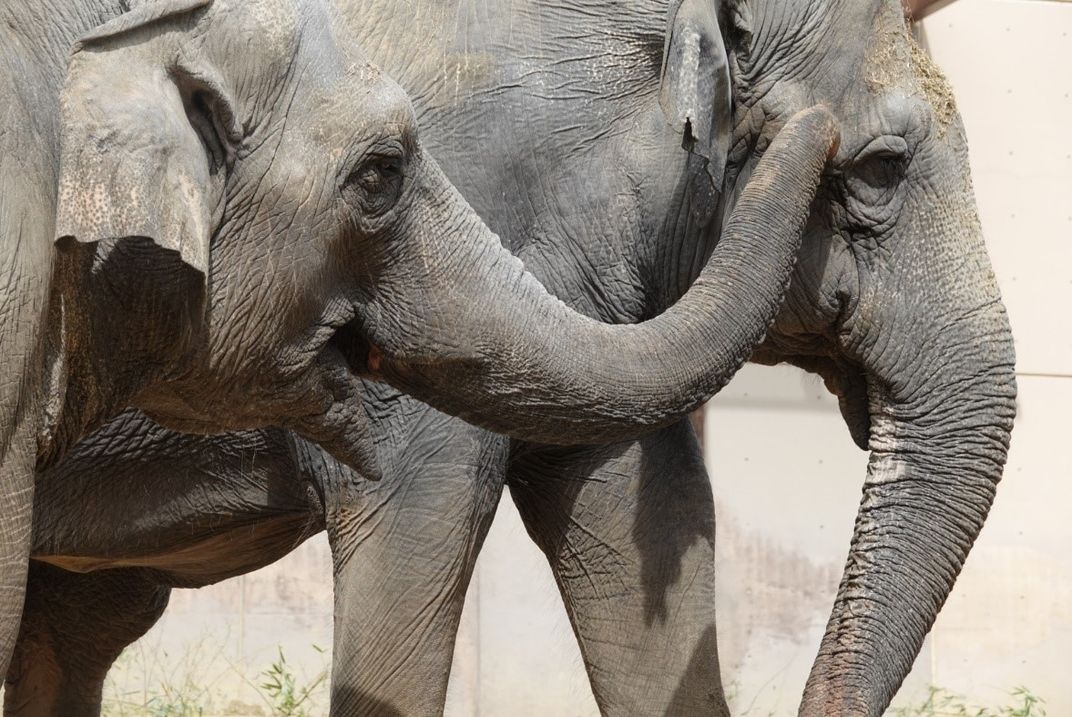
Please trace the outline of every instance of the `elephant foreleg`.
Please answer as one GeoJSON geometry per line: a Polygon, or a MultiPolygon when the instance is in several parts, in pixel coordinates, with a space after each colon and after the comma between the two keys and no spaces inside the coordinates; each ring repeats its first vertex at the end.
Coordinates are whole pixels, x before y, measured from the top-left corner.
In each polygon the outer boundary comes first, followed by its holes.
{"type": "Polygon", "coordinates": [[[392,428],[389,440],[398,452],[391,471],[380,483],[338,488],[325,492],[327,526],[335,561],[335,631],[331,715],[396,716],[440,715],[443,711],[455,640],[467,588],[477,556],[495,512],[502,489],[505,440],[421,406],[416,414],[392,428]]]}
{"type": "Polygon", "coordinates": [[[548,557],[578,639],[596,698],[603,715],[728,715],[721,683],[716,641],[714,590],[714,510],[711,488],[695,436],[685,420],[638,441],[579,450],[540,447],[519,453],[508,474],[511,494],[530,533],[548,557]]]}
{"type": "Polygon", "coordinates": [[[106,570],[87,574],[72,573],[46,564],[34,562],[30,569],[26,604],[18,640],[5,685],[4,714],[22,717],[88,717],[100,714],[104,681],[110,666],[126,647],[146,633],[161,616],[168,601],[170,589],[157,583],[149,570],[137,569],[106,570]]]}

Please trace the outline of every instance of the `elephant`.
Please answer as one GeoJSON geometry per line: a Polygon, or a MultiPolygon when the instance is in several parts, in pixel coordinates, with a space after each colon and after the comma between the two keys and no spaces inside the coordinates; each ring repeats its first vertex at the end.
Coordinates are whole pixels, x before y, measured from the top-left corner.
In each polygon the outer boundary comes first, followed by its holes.
{"type": "MultiPolygon", "coordinates": [[[[820,376],[837,397],[852,438],[872,454],[845,574],[800,707],[801,715],[880,715],[903,680],[985,519],[1003,468],[1016,407],[1012,336],[985,250],[971,186],[964,132],[948,85],[911,38],[896,0],[725,0],[713,14],[706,3],[556,3],[516,0],[490,7],[465,0],[421,4],[408,14],[381,0],[346,5],[356,36],[413,97],[427,143],[454,183],[551,291],[584,313],[609,322],[641,321],[675,303],[723,233],[780,129],[802,108],[825,103],[842,126],[842,138],[810,208],[803,246],[784,304],[752,359],[761,363],[789,362],[820,376]],[[715,108],[707,119],[689,110],[684,132],[664,120],[682,97],[704,97],[682,106],[715,108]],[[699,69],[666,84],[662,68],[691,57],[699,69]],[[693,151],[673,169],[664,160],[682,142],[693,151]],[[719,117],[719,76],[726,80],[732,106],[719,117]],[[400,40],[407,28],[422,54],[400,40]]],[[[385,388],[366,394],[367,407],[395,473],[377,484],[345,479],[312,483],[334,486],[297,511],[323,515],[335,556],[336,626],[332,709],[335,714],[437,714],[442,705],[465,584],[504,485],[509,484],[528,531],[549,557],[603,714],[724,714],[713,613],[714,508],[695,438],[682,421],[638,439],[571,448],[486,433],[385,388]]],[[[328,460],[314,470],[333,476],[328,460]]]]}
{"type": "Polygon", "coordinates": [[[604,325],[570,309],[543,288],[451,185],[419,139],[415,108],[404,91],[375,65],[327,0],[34,0],[1,6],[0,244],[5,282],[0,319],[6,362],[0,397],[0,666],[5,666],[16,639],[29,555],[34,476],[60,461],[72,445],[129,406],[176,431],[207,433],[281,426],[315,442],[370,479],[380,475],[363,401],[361,376],[373,376],[464,419],[527,439],[570,445],[643,434],[669,423],[723,385],[759,341],[781,303],[810,203],[838,132],[832,116],[820,108],[805,112],[784,134],[741,210],[731,238],[712,254],[703,279],[669,311],[631,327],[604,325]],[[769,261],[762,276],[736,265],[769,261]]]}

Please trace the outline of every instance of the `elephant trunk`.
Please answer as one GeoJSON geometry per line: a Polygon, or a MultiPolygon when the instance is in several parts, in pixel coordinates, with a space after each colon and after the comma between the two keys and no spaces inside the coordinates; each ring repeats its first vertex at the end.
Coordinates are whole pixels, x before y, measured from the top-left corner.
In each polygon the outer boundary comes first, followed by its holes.
{"type": "MultiPolygon", "coordinates": [[[[871,454],[847,564],[820,650],[806,686],[800,715],[882,715],[910,669],[954,583],[990,509],[1004,467],[1015,410],[1014,354],[1011,331],[978,234],[970,247],[947,264],[958,268],[946,274],[938,258],[925,268],[940,285],[952,288],[941,302],[913,296],[911,308],[890,299],[878,309],[861,353],[867,374],[871,454]]],[[[940,237],[927,246],[941,247],[940,237]]]]}
{"type": "MultiPolygon", "coordinates": [[[[438,408],[476,424],[526,440],[558,444],[602,442],[634,436],[688,412],[719,390],[734,374],[763,337],[781,303],[824,165],[836,147],[838,132],[833,116],[819,107],[799,113],[776,138],[741,197],[728,226],[701,276],[678,303],[654,319],[635,325],[605,325],[577,313],[548,293],[454,193],[454,221],[470,239],[464,246],[445,248],[437,236],[421,261],[431,268],[422,281],[421,318],[407,317],[389,330],[386,318],[402,299],[402,294],[370,306],[365,333],[382,354],[378,370],[393,385],[438,408]]],[[[433,188],[447,186],[445,178],[426,183],[433,188]]],[[[433,165],[426,174],[439,173],[433,165]]]]}

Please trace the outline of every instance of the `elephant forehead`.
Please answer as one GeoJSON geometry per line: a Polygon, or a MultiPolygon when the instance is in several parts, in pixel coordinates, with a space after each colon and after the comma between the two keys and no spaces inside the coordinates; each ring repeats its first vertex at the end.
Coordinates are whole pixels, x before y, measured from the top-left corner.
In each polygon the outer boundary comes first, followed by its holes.
{"type": "Polygon", "coordinates": [[[930,115],[936,119],[940,135],[957,116],[950,84],[910,34],[899,2],[887,0],[819,0],[815,1],[787,0],[781,3],[761,0],[739,5],[744,21],[765,29],[753,38],[751,50],[745,62],[746,96],[752,93],[768,114],[786,119],[810,104],[823,103],[832,109],[842,123],[842,151],[851,150],[854,127],[864,136],[878,132],[903,133],[911,115],[930,115]]]}
{"type": "Polygon", "coordinates": [[[217,49],[222,65],[230,66],[256,83],[277,83],[290,74],[295,74],[319,59],[330,47],[331,9],[321,0],[215,0],[204,20],[210,45],[217,49]]]}
{"type": "Polygon", "coordinates": [[[738,59],[746,79],[759,87],[786,80],[798,80],[818,89],[843,90],[857,75],[874,43],[874,34],[884,29],[904,25],[898,0],[859,0],[742,0],[736,5],[735,20],[749,30],[747,52],[738,59]]]}
{"type": "MultiPolygon", "coordinates": [[[[265,43],[268,47],[281,46],[289,48],[296,36],[299,25],[300,13],[297,4],[294,0],[222,0],[216,0],[213,11],[225,14],[232,24],[228,31],[242,30],[243,34],[254,33],[259,43],[265,43]]],[[[263,49],[258,46],[257,51],[263,49]]]]}
{"type": "MultiPolygon", "coordinates": [[[[374,66],[362,64],[343,68],[337,72],[326,72],[318,81],[304,88],[298,107],[289,112],[290,119],[283,130],[289,148],[277,150],[287,154],[293,149],[300,161],[307,162],[310,155],[325,157],[337,162],[351,162],[374,144],[380,142],[402,142],[408,146],[416,140],[416,122],[414,110],[408,96],[396,83],[374,66]]],[[[278,157],[273,163],[274,168],[279,162],[278,157]]]]}
{"type": "Polygon", "coordinates": [[[227,67],[240,102],[244,100],[265,105],[262,109],[269,112],[282,104],[311,106],[327,94],[350,91],[360,86],[370,89],[382,81],[379,70],[369,64],[364,50],[339,28],[339,17],[334,7],[325,0],[214,0],[211,13],[204,20],[204,29],[210,53],[221,67],[227,67]],[[291,97],[292,101],[283,102],[282,97],[291,97]]]}

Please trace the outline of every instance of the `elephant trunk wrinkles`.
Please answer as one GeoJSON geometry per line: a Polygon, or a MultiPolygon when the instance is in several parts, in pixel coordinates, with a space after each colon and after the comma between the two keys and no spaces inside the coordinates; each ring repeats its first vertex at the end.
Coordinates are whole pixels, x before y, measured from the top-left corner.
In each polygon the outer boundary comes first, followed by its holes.
{"type": "MultiPolygon", "coordinates": [[[[428,361],[414,360],[410,350],[391,335],[370,326],[370,339],[383,351],[382,374],[393,384],[438,408],[482,426],[523,439],[556,444],[600,442],[634,436],[689,411],[718,391],[745,361],[768,328],[782,300],[808,214],[825,162],[837,143],[838,129],[830,113],[815,107],[796,116],[779,135],[755,172],[706,268],[687,294],[664,314],[638,325],[606,325],[577,314],[548,293],[485,227],[478,227],[476,246],[451,254],[453,282],[433,301],[452,308],[441,322],[422,322],[421,326],[447,324],[439,341],[448,351],[431,351],[428,361]],[[491,265],[493,269],[480,275],[474,270],[491,265]]],[[[468,220],[471,228],[477,217],[470,211],[468,220]]]]}
{"type": "MultiPolygon", "coordinates": [[[[868,394],[871,419],[870,460],[846,568],[820,650],[805,690],[800,715],[882,715],[910,669],[954,583],[990,509],[1005,463],[1015,411],[1015,381],[1012,336],[996,287],[988,280],[969,310],[956,310],[957,321],[933,322],[930,330],[917,327],[883,342],[886,359],[895,351],[899,368],[868,365],[868,394]],[[919,381],[898,381],[909,358],[919,381]]],[[[962,275],[959,287],[979,288],[979,276],[962,275]]],[[[989,270],[988,266],[967,260],[968,266],[989,270]]],[[[888,312],[884,321],[898,323],[888,312]]]]}

